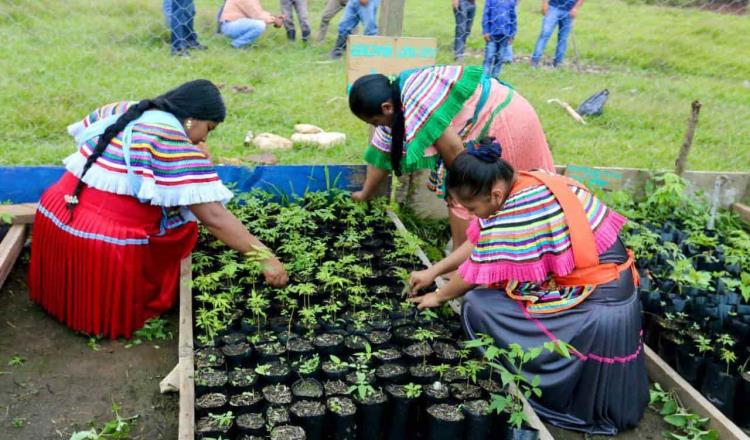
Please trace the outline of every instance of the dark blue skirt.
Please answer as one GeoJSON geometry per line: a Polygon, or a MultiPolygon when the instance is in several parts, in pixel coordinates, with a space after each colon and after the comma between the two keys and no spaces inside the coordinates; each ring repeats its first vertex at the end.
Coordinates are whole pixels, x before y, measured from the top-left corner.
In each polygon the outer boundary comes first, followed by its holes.
{"type": "MultiPolygon", "coordinates": [[[[631,270],[621,273],[620,279],[597,287],[588,298],[574,308],[551,314],[531,314],[525,310],[521,303],[510,299],[503,291],[485,288],[472,290],[464,298],[462,317],[464,328],[471,339],[478,333],[490,334],[501,347],[515,342],[526,348],[537,347],[555,338],[571,344],[577,351],[568,359],[546,351],[538,358],[526,364],[523,371],[529,379],[538,374],[543,397],[532,399],[530,403],[543,420],[561,428],[599,435],[614,435],[621,431],[637,426],[648,403],[649,397],[641,328],[641,309],[637,288],[633,283],[631,270]]],[[[600,262],[623,263],[628,258],[624,247],[619,239],[612,247],[600,256],[600,262]]]]}

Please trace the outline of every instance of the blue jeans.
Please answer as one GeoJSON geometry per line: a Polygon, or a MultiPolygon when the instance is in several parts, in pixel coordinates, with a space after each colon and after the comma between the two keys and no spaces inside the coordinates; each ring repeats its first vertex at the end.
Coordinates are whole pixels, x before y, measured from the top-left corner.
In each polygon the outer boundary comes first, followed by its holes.
{"type": "Polygon", "coordinates": [[[492,36],[489,42],[486,43],[485,50],[485,58],[483,68],[485,74],[491,77],[498,77],[502,68],[504,49],[508,46],[509,37],[505,36],[492,36]]]}
{"type": "Polygon", "coordinates": [[[171,43],[172,51],[175,52],[197,45],[197,35],[193,27],[193,22],[195,14],[195,8],[193,0],[172,0],[171,5],[170,27],[171,29],[171,43]]]}
{"type": "Polygon", "coordinates": [[[476,5],[473,1],[465,0],[459,0],[458,7],[454,11],[454,15],[456,24],[455,28],[454,51],[454,57],[457,61],[463,59],[467,38],[469,37],[475,14],[476,5]]]}
{"type": "Polygon", "coordinates": [[[549,39],[557,26],[559,26],[556,51],[555,53],[554,64],[556,66],[562,63],[567,47],[567,40],[573,27],[574,19],[569,15],[569,11],[550,6],[547,13],[543,19],[541,32],[538,39],[531,59],[534,64],[539,62],[549,39]]]}
{"type": "Polygon", "coordinates": [[[512,63],[513,61],[513,56],[512,43],[511,45],[510,43],[506,45],[504,50],[502,54],[501,61],[504,63],[512,63]]]}
{"type": "Polygon", "coordinates": [[[232,39],[231,45],[236,48],[241,48],[253,42],[265,32],[266,28],[266,23],[262,20],[243,18],[227,22],[221,23],[221,33],[232,39]]]}
{"type": "Polygon", "coordinates": [[[167,27],[170,27],[171,19],[172,4],[172,0],[163,0],[162,8],[165,21],[167,27]]]}
{"type": "Polygon", "coordinates": [[[346,5],[344,11],[344,15],[339,25],[338,33],[340,37],[346,37],[351,34],[355,27],[361,22],[364,28],[364,35],[370,36],[377,35],[378,30],[377,23],[377,13],[380,0],[369,0],[366,6],[362,6],[358,0],[349,0],[346,5]]]}

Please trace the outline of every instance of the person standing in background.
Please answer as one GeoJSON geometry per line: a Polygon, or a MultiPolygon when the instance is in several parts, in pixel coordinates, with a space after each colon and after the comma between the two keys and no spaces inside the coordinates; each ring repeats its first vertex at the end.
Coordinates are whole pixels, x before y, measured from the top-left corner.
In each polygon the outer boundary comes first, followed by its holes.
{"type": "Polygon", "coordinates": [[[542,0],[541,11],[544,16],[542,23],[542,28],[534,49],[531,60],[531,66],[537,67],[542,56],[548,41],[557,26],[559,26],[555,56],[553,62],[553,67],[558,67],[563,61],[567,47],[567,40],[573,28],[574,22],[580,7],[583,3],[583,0],[542,0]]]}
{"type": "Polygon", "coordinates": [[[456,24],[455,28],[454,49],[454,60],[459,63],[463,60],[466,43],[471,31],[475,14],[476,6],[475,0],[452,0],[452,5],[456,24]]]}
{"type": "Polygon", "coordinates": [[[502,67],[504,51],[515,35],[517,29],[516,0],[486,0],[482,21],[483,34],[486,44],[485,48],[484,73],[491,77],[498,77],[502,67]]]}
{"type": "Polygon", "coordinates": [[[328,0],[322,13],[321,21],[318,33],[316,37],[316,42],[321,43],[325,39],[330,22],[334,16],[338,14],[347,5],[347,0],[328,0]]]}
{"type": "Polygon", "coordinates": [[[361,22],[364,28],[364,35],[371,36],[378,34],[377,14],[380,0],[348,0],[344,11],[344,15],[339,25],[339,31],[337,40],[333,49],[330,54],[330,58],[337,59],[342,57],[347,44],[347,38],[359,24],[361,22]]]}
{"type": "MultiPolygon", "coordinates": [[[[203,50],[207,48],[197,41],[197,34],[194,29],[195,6],[193,0],[171,0],[169,11],[169,22],[171,33],[171,55],[182,56],[188,55],[188,50],[193,49],[203,50]]],[[[163,9],[167,14],[167,7],[163,3],[163,9]]]]}
{"type": "Polygon", "coordinates": [[[308,42],[311,33],[311,29],[309,24],[307,0],[280,0],[281,9],[283,17],[283,24],[286,30],[288,41],[295,41],[296,33],[293,18],[293,11],[296,11],[301,31],[301,37],[303,42],[308,42]]]}

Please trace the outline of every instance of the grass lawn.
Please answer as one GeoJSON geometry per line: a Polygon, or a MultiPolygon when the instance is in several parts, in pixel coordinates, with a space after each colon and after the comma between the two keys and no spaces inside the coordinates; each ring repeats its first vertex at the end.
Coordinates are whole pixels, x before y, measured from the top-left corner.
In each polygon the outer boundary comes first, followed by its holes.
{"type": "MultiPolygon", "coordinates": [[[[227,86],[224,90],[229,112],[226,122],[208,140],[215,157],[243,157],[257,152],[242,146],[246,130],[290,135],[294,123],[305,122],[348,134],[348,144],[323,152],[307,148],[277,153],[283,163],[359,163],[369,130],[350,114],[345,97],[344,61],[332,62],[327,59],[340,15],[336,17],[325,45],[305,47],[287,43],[282,30],[270,29],[254,50],[233,50],[226,39],[215,34],[214,17],[219,0],[197,0],[196,28],[209,50],[186,58],[170,58],[160,0],[41,0],[37,1],[3,0],[0,4],[0,138],[0,164],[56,164],[75,148],[64,128],[98,106],[115,100],[153,97],[186,80],[204,77],[227,86]],[[250,94],[231,92],[231,85],[252,85],[256,91],[250,94]]],[[[681,142],[692,100],[700,99],[703,108],[688,168],[710,170],[750,170],[750,21],[747,17],[645,5],[615,0],[587,1],[576,22],[575,37],[582,63],[598,67],[594,73],[579,73],[572,69],[531,69],[522,61],[503,69],[502,78],[509,82],[537,108],[557,163],[655,168],[672,166],[681,142]],[[574,105],[605,86],[612,92],[603,116],[591,119],[588,126],[577,125],[561,108],[545,101],[558,97],[574,105]]],[[[454,21],[448,0],[407,0],[404,35],[438,37],[440,63],[450,63],[454,21]]],[[[514,47],[517,56],[529,55],[540,27],[539,2],[523,0],[519,7],[520,26],[514,47]]],[[[481,0],[470,41],[468,63],[482,63],[481,0]]],[[[324,0],[310,0],[312,30],[317,31],[324,0]]],[[[277,2],[264,0],[267,9],[278,10],[277,2]]],[[[567,60],[573,62],[575,52],[570,44],[567,60]]],[[[554,51],[552,40],[546,54],[554,51]]]]}

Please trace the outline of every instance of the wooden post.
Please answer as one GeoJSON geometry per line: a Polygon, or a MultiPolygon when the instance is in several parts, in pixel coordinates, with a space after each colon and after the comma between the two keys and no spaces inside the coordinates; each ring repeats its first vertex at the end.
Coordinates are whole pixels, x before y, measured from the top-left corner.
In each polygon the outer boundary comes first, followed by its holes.
{"type": "Polygon", "coordinates": [[[380,13],[378,23],[378,34],[384,36],[401,36],[403,28],[403,21],[405,0],[382,0],[380,6],[380,13]]]}
{"type": "Polygon", "coordinates": [[[691,105],[692,110],[684,140],[678,157],[675,163],[675,173],[681,176],[685,170],[686,163],[693,140],[694,135],[698,120],[699,113],[701,108],[701,104],[698,100],[694,100],[691,105]]]}

